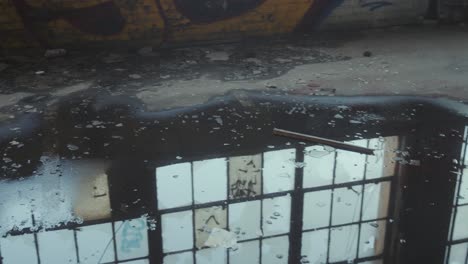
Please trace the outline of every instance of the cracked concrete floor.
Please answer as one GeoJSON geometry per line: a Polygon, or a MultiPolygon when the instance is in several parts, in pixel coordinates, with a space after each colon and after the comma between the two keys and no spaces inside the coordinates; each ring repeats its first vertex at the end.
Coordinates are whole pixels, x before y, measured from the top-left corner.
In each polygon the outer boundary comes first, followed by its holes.
{"type": "Polygon", "coordinates": [[[215,96],[237,89],[273,91],[283,91],[288,93],[320,96],[341,95],[413,95],[449,97],[463,101],[468,98],[468,29],[462,26],[447,26],[427,25],[414,27],[399,27],[351,33],[335,32],[290,38],[278,38],[266,40],[249,40],[239,43],[206,46],[147,52],[132,50],[98,51],[69,51],[65,57],[49,59],[44,58],[34,51],[27,55],[8,55],[0,58],[0,105],[3,115],[19,111],[38,111],[37,105],[51,105],[61,97],[81,93],[104,94],[110,96],[125,95],[143,101],[149,111],[186,106],[202,103],[215,96]]]}

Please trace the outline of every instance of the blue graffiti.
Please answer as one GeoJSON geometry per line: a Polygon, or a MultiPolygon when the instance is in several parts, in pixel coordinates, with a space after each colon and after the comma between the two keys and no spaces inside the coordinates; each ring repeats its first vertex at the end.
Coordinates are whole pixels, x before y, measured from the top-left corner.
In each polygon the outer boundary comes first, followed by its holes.
{"type": "Polygon", "coordinates": [[[315,0],[313,5],[309,9],[305,15],[303,20],[296,29],[298,31],[314,29],[318,28],[326,19],[328,17],[332,14],[335,9],[342,5],[345,0],[315,0]]]}
{"type": "Polygon", "coordinates": [[[124,224],[122,232],[122,236],[121,251],[127,253],[131,252],[134,249],[138,249],[140,248],[143,237],[142,231],[146,230],[147,228],[146,222],[142,219],[136,219],[132,221],[128,221],[124,222],[124,224]]]}
{"type": "MultiPolygon", "coordinates": [[[[303,20],[296,29],[298,31],[314,29],[318,28],[331,14],[345,2],[345,0],[315,0],[313,5],[309,9],[305,15],[303,20]]],[[[359,0],[360,7],[369,9],[369,11],[374,11],[381,8],[394,5],[393,0],[359,0]]]]}
{"type": "Polygon", "coordinates": [[[393,4],[393,2],[387,1],[380,1],[364,0],[360,0],[360,6],[363,8],[369,8],[370,11],[374,11],[381,8],[388,6],[392,6],[393,4]]]}

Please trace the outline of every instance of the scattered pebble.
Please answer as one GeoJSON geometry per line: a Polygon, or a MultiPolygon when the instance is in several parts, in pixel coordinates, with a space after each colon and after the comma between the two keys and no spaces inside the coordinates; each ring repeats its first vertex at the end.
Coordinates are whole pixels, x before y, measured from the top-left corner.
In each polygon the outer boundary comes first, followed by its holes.
{"type": "Polygon", "coordinates": [[[117,54],[109,54],[109,55],[103,58],[102,60],[104,63],[108,63],[108,64],[112,63],[116,63],[124,61],[124,59],[121,55],[117,54]]]}
{"type": "Polygon", "coordinates": [[[262,64],[261,60],[256,58],[248,58],[243,61],[247,62],[254,63],[259,65],[262,64]]]}
{"type": "Polygon", "coordinates": [[[350,120],[349,123],[354,124],[362,124],[363,122],[356,120],[350,120]]]}
{"type": "Polygon", "coordinates": [[[79,147],[75,145],[71,144],[67,144],[67,148],[72,151],[75,151],[79,149],[79,147]]]}
{"type": "Polygon", "coordinates": [[[49,49],[45,51],[44,57],[49,58],[59,57],[63,56],[67,54],[67,50],[65,49],[49,49]]]}
{"type": "Polygon", "coordinates": [[[153,57],[158,55],[157,53],[153,52],[153,48],[151,46],[148,46],[144,47],[138,50],[138,54],[142,56],[146,56],[153,57]]]}
{"type": "Polygon", "coordinates": [[[206,56],[209,60],[214,61],[225,61],[229,60],[230,56],[229,53],[228,53],[224,51],[214,51],[216,52],[211,52],[206,54],[206,56]]]}
{"type": "Polygon", "coordinates": [[[273,60],[280,63],[285,63],[292,62],[292,60],[290,59],[276,58],[273,60]]]}
{"type": "Polygon", "coordinates": [[[141,77],[141,75],[137,74],[130,74],[129,77],[133,79],[140,79],[141,77]]]}

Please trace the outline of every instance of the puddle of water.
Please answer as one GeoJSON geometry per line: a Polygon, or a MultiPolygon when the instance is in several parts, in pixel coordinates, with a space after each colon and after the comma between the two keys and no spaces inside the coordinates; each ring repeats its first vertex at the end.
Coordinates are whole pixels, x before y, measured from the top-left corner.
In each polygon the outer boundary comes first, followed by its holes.
{"type": "Polygon", "coordinates": [[[414,99],[308,98],[253,94],[231,94],[194,108],[155,113],[145,112],[131,103],[109,103],[99,98],[73,101],[61,105],[53,118],[38,117],[33,123],[26,122],[30,117],[10,121],[0,129],[2,152],[0,188],[0,253],[3,263],[125,263],[359,263],[404,263],[418,259],[431,260],[423,263],[458,263],[468,248],[467,182],[463,176],[466,146],[465,119],[427,101],[414,99]],[[374,155],[366,155],[272,135],[273,128],[280,128],[341,141],[375,150],[374,155]]]}

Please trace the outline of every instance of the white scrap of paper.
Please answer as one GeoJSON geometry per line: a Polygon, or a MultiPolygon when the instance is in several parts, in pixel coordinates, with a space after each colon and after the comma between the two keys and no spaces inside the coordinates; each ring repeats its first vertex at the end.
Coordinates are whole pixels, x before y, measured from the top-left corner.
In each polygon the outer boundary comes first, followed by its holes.
{"type": "Polygon", "coordinates": [[[218,247],[229,248],[236,248],[237,246],[237,241],[236,234],[220,228],[213,228],[211,231],[209,236],[207,240],[204,244],[206,246],[214,248],[218,247]]]}

